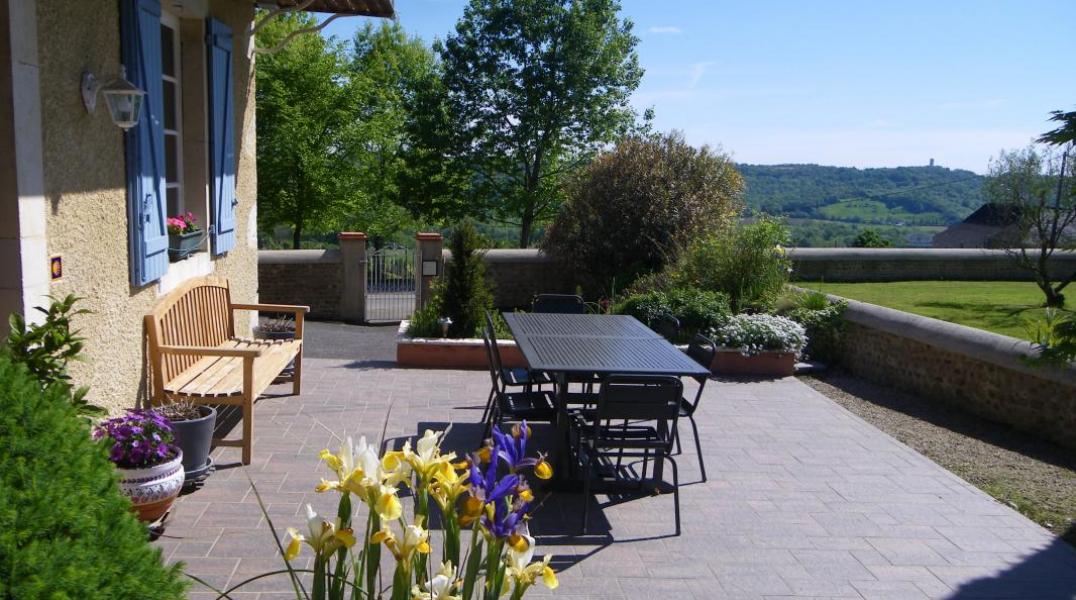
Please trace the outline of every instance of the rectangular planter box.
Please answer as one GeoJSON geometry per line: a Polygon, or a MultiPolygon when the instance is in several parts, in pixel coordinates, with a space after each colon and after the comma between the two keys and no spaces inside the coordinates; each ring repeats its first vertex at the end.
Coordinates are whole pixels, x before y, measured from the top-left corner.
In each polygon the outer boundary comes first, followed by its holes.
{"type": "MultiPolygon", "coordinates": [[[[447,369],[470,369],[481,370],[489,368],[483,340],[479,338],[457,339],[429,338],[410,338],[405,335],[409,322],[402,321],[397,336],[396,362],[398,366],[409,367],[447,369]]],[[[508,340],[499,340],[498,347],[503,366],[507,368],[525,368],[526,364],[515,342],[508,340]]]]}
{"type": "Polygon", "coordinates": [[[711,371],[716,374],[741,375],[756,375],[780,377],[793,376],[796,362],[796,353],[782,352],[766,352],[753,356],[744,356],[737,349],[719,348],[714,357],[711,366],[711,371]]]}

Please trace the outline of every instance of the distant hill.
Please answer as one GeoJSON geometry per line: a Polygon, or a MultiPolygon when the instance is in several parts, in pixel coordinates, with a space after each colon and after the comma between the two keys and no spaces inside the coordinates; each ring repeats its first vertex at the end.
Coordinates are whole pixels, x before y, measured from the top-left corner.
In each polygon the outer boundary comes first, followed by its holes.
{"type": "Polygon", "coordinates": [[[764,165],[738,164],[738,168],[746,180],[746,200],[749,207],[771,214],[815,221],[898,226],[943,226],[960,221],[982,205],[982,177],[970,171],[933,166],[859,169],[808,164],[764,165]]]}

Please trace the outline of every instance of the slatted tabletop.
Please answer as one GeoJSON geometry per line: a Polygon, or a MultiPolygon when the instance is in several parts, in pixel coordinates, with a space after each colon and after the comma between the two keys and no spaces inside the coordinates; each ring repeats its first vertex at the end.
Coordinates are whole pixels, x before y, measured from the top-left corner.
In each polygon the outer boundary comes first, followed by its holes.
{"type": "Polygon", "coordinates": [[[514,313],[505,313],[504,317],[529,367],[534,370],[565,373],[624,374],[658,374],[684,376],[708,375],[708,371],[675,347],[634,318],[626,315],[597,315],[514,313]]]}

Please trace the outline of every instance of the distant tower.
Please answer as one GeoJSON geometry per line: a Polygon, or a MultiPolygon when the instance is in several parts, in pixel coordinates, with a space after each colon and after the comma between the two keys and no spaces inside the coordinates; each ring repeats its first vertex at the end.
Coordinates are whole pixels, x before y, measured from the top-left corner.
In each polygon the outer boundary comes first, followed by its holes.
{"type": "Polygon", "coordinates": [[[930,158],[929,161],[929,166],[931,167],[935,166],[935,163],[934,158],[930,158]]]}

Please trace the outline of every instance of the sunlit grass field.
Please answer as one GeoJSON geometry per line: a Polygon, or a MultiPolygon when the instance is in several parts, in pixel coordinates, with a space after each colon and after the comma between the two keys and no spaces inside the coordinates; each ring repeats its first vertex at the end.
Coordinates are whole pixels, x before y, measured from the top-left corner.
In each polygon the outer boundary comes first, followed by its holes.
{"type": "MultiPolygon", "coordinates": [[[[1018,338],[1029,339],[1029,324],[1042,320],[1044,311],[1041,307],[1043,295],[1033,283],[1004,281],[906,281],[878,283],[812,283],[799,285],[844,297],[986,330],[1018,338]]],[[[1073,298],[1068,304],[1070,309],[1076,305],[1076,289],[1072,289],[1069,295],[1073,298]]]]}

